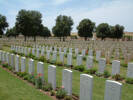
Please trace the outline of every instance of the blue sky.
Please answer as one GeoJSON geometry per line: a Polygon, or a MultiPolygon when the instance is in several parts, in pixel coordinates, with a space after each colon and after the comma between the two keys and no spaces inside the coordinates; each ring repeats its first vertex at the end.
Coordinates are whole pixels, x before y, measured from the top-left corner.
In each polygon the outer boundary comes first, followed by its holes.
{"type": "Polygon", "coordinates": [[[73,30],[71,31],[76,32],[77,32],[76,28],[78,24],[82,19],[87,18],[91,19],[97,25],[103,22],[108,23],[111,25],[119,24],[124,26],[125,27],[125,31],[133,32],[133,9],[133,0],[0,0],[0,14],[5,15],[7,18],[8,23],[9,21],[9,26],[12,27],[14,26],[16,18],[16,16],[19,10],[23,9],[32,10],[37,10],[41,12],[43,16],[43,24],[49,28],[51,30],[52,28],[55,24],[55,20],[57,16],[61,14],[64,15],[71,16],[74,21],[73,30]]]}

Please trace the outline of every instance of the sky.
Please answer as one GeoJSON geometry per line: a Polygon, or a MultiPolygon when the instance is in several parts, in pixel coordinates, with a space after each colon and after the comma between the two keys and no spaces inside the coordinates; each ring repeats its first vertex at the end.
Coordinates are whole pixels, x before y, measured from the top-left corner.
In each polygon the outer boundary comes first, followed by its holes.
{"type": "Polygon", "coordinates": [[[133,0],[0,0],[0,14],[1,14],[7,17],[7,20],[9,24],[9,27],[13,27],[15,25],[16,17],[16,16],[21,9],[31,10],[35,10],[40,11],[42,15],[43,25],[48,27],[51,31],[52,28],[55,24],[55,20],[58,15],[64,15],[71,16],[74,22],[73,28],[72,32],[77,32],[77,30],[76,28],[81,20],[85,18],[87,18],[91,20],[96,23],[96,26],[100,24],[101,23],[107,23],[111,25],[114,25],[119,24],[124,26],[125,27],[125,31],[132,32],[133,32],[133,0]]]}

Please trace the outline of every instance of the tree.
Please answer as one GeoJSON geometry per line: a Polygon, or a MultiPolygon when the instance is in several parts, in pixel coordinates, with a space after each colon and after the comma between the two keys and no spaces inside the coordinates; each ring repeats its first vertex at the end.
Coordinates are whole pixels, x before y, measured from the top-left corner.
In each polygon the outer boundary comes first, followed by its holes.
{"type": "Polygon", "coordinates": [[[116,26],[115,24],[114,28],[113,26],[111,31],[113,38],[115,38],[119,39],[123,37],[124,31],[124,27],[117,24],[116,26]]]}
{"type": "Polygon", "coordinates": [[[12,36],[16,38],[17,35],[18,37],[19,33],[16,32],[16,27],[12,27],[14,28],[7,29],[6,34],[4,34],[8,37],[11,37],[12,36]]]}
{"type": "Polygon", "coordinates": [[[39,35],[45,37],[43,38],[47,37],[50,37],[51,36],[50,31],[48,28],[42,25],[41,26],[39,30],[39,35]]]}
{"type": "Polygon", "coordinates": [[[102,23],[98,25],[96,29],[96,36],[102,39],[103,40],[105,38],[110,36],[110,26],[106,23],[102,23]]]}
{"type": "Polygon", "coordinates": [[[8,24],[6,20],[6,17],[0,14],[0,35],[3,35],[4,31],[6,28],[7,26],[8,28],[8,24]]]}
{"type": "Polygon", "coordinates": [[[72,28],[73,22],[72,18],[64,15],[59,15],[58,17],[57,15],[56,24],[52,29],[52,33],[53,31],[54,36],[59,37],[60,37],[60,40],[62,36],[63,37],[63,41],[65,41],[65,37],[70,36],[70,35],[72,28]]]}
{"type": "Polygon", "coordinates": [[[29,11],[24,10],[20,10],[17,16],[15,25],[17,30],[17,32],[18,32],[24,35],[25,36],[25,40],[26,42],[26,37],[29,36],[33,36],[34,37],[34,41],[36,41],[36,36],[39,35],[39,32],[38,32],[42,24],[42,18],[41,20],[42,16],[41,13],[37,11],[33,11],[27,10],[29,11]]]}
{"type": "Polygon", "coordinates": [[[78,34],[80,37],[84,37],[85,39],[86,41],[88,37],[92,37],[94,35],[92,33],[94,29],[95,25],[96,24],[89,19],[83,19],[79,24],[77,28],[78,32],[78,34]]]}

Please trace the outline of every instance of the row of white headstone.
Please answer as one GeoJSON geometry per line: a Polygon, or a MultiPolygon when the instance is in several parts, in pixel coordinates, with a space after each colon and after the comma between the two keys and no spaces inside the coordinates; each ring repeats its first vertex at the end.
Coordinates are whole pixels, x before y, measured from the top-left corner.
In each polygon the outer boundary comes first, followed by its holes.
{"type": "MultiPolygon", "coordinates": [[[[118,60],[113,60],[112,63],[112,75],[120,74],[120,61],[118,60]]],[[[104,58],[98,58],[99,65],[98,68],[98,72],[102,74],[104,73],[106,66],[106,59],[104,58]]],[[[86,62],[86,69],[89,69],[93,67],[93,56],[88,56],[86,62]]],[[[133,78],[133,63],[128,63],[127,76],[128,77],[133,78]]],[[[72,53],[68,53],[67,56],[67,65],[71,66],[72,64],[72,53]]],[[[82,64],[83,56],[81,55],[77,55],[77,66],[83,65],[82,64]]],[[[63,64],[64,62],[64,52],[60,52],[59,55],[60,60],[63,64]]],[[[57,57],[57,51],[53,51],[53,55],[52,60],[55,61],[56,61],[57,57]]],[[[46,57],[48,61],[50,58],[51,50],[47,50],[46,53],[46,57]]],[[[41,56],[39,54],[39,49],[37,48],[36,53],[37,53],[36,55],[39,55],[37,57],[41,56]]],[[[19,54],[20,50],[19,52],[18,49],[16,49],[17,48],[19,47],[16,46],[15,49],[13,49],[11,50],[16,50],[17,53],[18,52],[19,54]]],[[[100,53],[98,50],[98,57],[100,57],[100,53]]],[[[36,50],[34,48],[30,48],[30,50],[34,50],[32,49],[36,50]]],[[[21,47],[26,49],[28,48],[26,47],[21,47]]],[[[29,52],[26,52],[27,55],[29,52]]],[[[23,52],[21,52],[22,53],[26,54],[23,52]]],[[[43,51],[45,50],[43,49],[42,49],[43,51]]],[[[34,54],[35,55],[35,51],[34,54]]],[[[33,52],[32,53],[33,55],[33,52]]]]}
{"type": "MultiPolygon", "coordinates": [[[[80,100],[92,100],[93,81],[93,76],[91,76],[87,74],[81,74],[80,77],[80,100]]],[[[122,84],[118,82],[110,80],[107,80],[106,83],[105,89],[105,93],[104,100],[121,100],[121,94],[122,84]]],[[[0,52],[0,61],[5,62],[6,62],[13,67],[14,67],[16,72],[19,72],[19,59],[20,57],[17,55],[12,54],[1,51],[0,52]],[[12,65],[13,63],[15,64],[14,66],[12,65]],[[3,55],[7,55],[8,56],[3,56],[3,55]],[[11,56],[11,59],[10,58],[9,56],[11,56]],[[10,59],[11,60],[11,64],[10,61],[10,59]]],[[[65,69],[62,72],[62,85],[67,93],[67,95],[72,95],[72,74],[73,72],[71,70],[65,69]]],[[[56,89],[56,66],[53,65],[49,65],[48,68],[48,82],[52,85],[53,89],[56,89]]],[[[38,62],[37,65],[37,74],[41,74],[42,75],[41,77],[43,81],[44,79],[44,63],[42,62],[38,62]]],[[[29,74],[34,74],[34,61],[35,60],[31,59],[29,61],[29,74]]],[[[26,59],[25,57],[21,57],[21,68],[21,72],[25,72],[26,63],[26,59]]]]}

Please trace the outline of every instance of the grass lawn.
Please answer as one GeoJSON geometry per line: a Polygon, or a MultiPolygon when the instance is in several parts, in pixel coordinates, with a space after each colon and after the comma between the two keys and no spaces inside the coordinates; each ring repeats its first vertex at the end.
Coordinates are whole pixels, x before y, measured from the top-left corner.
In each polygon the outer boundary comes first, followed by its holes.
{"type": "Polygon", "coordinates": [[[51,98],[46,95],[45,95],[34,88],[26,83],[19,79],[14,76],[13,76],[9,73],[4,70],[0,67],[0,100],[52,100],[51,98]]]}
{"type": "MultiPolygon", "coordinates": [[[[104,100],[105,82],[107,80],[104,78],[100,78],[96,76],[94,76],[93,89],[93,100],[104,100]]],[[[79,95],[80,81],[80,74],[81,74],[83,73],[78,71],[72,70],[73,72],[72,88],[72,92],[75,94],[79,95]]],[[[122,100],[133,100],[133,85],[127,84],[123,84],[122,91],[122,100]]],[[[57,66],[56,68],[56,72],[57,86],[61,86],[62,82],[62,71],[64,68],[65,67],[61,67],[57,66]]],[[[48,65],[51,65],[49,64],[44,62],[44,77],[47,82],[48,75],[47,77],[48,73],[48,65]]],[[[37,69],[37,65],[36,67],[38,61],[36,59],[35,62],[35,73],[37,69]]],[[[126,70],[126,68],[122,68],[122,69],[121,73],[124,74],[125,74],[126,70]]],[[[26,70],[28,73],[28,63],[29,59],[27,58],[26,70]]],[[[9,48],[10,47],[4,47],[5,52],[6,51],[10,51],[9,48]]],[[[110,71],[111,71],[111,69],[108,65],[107,69],[110,71]]]]}

